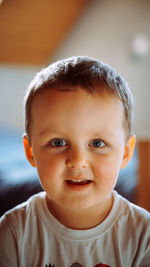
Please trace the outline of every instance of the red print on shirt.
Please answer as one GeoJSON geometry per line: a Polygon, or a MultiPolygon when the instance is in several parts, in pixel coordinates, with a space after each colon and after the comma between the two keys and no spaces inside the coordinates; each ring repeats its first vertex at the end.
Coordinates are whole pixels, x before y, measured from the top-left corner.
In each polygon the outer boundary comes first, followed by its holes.
{"type": "MultiPolygon", "coordinates": [[[[101,263],[97,264],[94,266],[92,267],[112,267],[110,265],[102,264],[104,263],[101,263]]],[[[69,266],[71,267],[83,267],[80,263],[76,262],[75,262],[71,265],[69,266]]],[[[45,267],[55,267],[55,265],[49,264],[48,266],[46,263],[45,267]]]]}

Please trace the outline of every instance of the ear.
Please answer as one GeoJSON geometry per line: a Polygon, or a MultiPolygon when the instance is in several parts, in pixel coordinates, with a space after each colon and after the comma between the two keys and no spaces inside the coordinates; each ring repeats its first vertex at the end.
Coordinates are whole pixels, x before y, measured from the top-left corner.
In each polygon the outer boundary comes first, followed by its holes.
{"type": "Polygon", "coordinates": [[[130,135],[130,136],[126,144],[125,145],[123,158],[121,166],[121,168],[125,168],[128,163],[132,157],[133,155],[134,150],[136,141],[136,136],[134,135],[130,135]]]}
{"type": "Polygon", "coordinates": [[[23,142],[26,156],[28,160],[33,167],[36,167],[35,161],[33,155],[32,148],[28,139],[26,135],[24,135],[23,138],[23,142]]]}

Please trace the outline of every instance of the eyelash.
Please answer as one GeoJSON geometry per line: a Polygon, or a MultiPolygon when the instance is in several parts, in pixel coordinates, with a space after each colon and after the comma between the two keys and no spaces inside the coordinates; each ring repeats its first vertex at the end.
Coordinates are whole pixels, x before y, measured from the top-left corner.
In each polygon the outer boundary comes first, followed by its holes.
{"type": "Polygon", "coordinates": [[[97,148],[101,148],[105,146],[106,144],[103,140],[99,139],[94,139],[94,141],[93,139],[91,143],[90,141],[90,146],[92,146],[91,144],[95,142],[95,146],[93,145],[93,147],[97,148]],[[98,142],[100,145],[103,143],[103,145],[101,145],[103,146],[97,146],[98,142]]]}
{"type": "Polygon", "coordinates": [[[67,144],[67,143],[64,139],[58,138],[51,140],[50,143],[51,146],[54,147],[58,148],[66,146],[67,144]],[[61,146],[55,144],[55,142],[58,142],[62,144],[61,146]],[[65,145],[64,144],[65,142],[65,145]]]}
{"type": "MultiPolygon", "coordinates": [[[[49,142],[48,142],[47,146],[50,146],[55,148],[59,148],[66,147],[68,145],[67,141],[63,140],[65,139],[60,138],[57,138],[53,139],[49,142]],[[56,143],[57,142],[59,143],[56,143]]],[[[98,139],[93,139],[89,144],[89,146],[96,148],[101,148],[107,145],[106,142],[103,141],[103,140],[96,138],[98,139]],[[94,143],[95,141],[95,145],[93,145],[94,143]],[[99,147],[98,145],[99,143],[99,147]]]]}

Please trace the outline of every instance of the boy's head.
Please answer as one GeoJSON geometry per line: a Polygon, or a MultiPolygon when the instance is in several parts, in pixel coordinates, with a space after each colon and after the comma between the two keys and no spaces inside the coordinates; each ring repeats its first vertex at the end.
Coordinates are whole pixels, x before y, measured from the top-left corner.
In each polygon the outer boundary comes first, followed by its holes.
{"type": "Polygon", "coordinates": [[[27,157],[32,166],[36,166],[42,186],[50,200],[50,208],[59,218],[60,213],[60,209],[74,210],[96,208],[100,203],[104,214],[110,207],[111,200],[110,194],[116,183],[120,168],[124,168],[132,156],[135,142],[135,138],[131,134],[132,108],[132,96],[124,80],[119,76],[109,67],[99,61],[85,57],[75,57],[57,62],[40,72],[30,85],[25,98],[26,110],[26,135],[24,138],[24,144],[27,157]]]}
{"type": "Polygon", "coordinates": [[[32,129],[32,118],[31,114],[32,104],[33,100],[37,94],[41,94],[45,90],[54,90],[59,88],[59,90],[76,90],[77,87],[81,87],[84,90],[92,94],[96,92],[101,95],[103,94],[107,94],[111,96],[116,96],[122,103],[124,111],[124,121],[123,123],[127,138],[130,136],[132,127],[133,113],[133,98],[131,93],[125,80],[119,75],[111,67],[96,59],[82,56],[79,56],[61,60],[40,71],[35,77],[35,78],[30,84],[25,97],[25,128],[26,134],[30,140],[32,129]]]}

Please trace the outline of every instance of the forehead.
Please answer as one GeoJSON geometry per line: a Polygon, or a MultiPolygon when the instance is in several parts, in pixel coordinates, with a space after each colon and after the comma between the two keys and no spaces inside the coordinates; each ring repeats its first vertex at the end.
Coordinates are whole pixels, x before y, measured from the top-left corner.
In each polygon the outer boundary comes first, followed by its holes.
{"type": "Polygon", "coordinates": [[[93,105],[94,102],[98,104],[99,108],[100,106],[100,101],[102,105],[102,102],[107,104],[108,102],[114,104],[118,103],[118,105],[123,106],[122,103],[116,95],[111,92],[109,92],[103,88],[102,89],[102,90],[89,91],[81,87],[71,88],[66,87],[66,88],[62,87],[61,89],[44,89],[44,90],[37,93],[34,98],[32,102],[32,109],[39,107],[45,106],[45,108],[50,108],[50,102],[51,104],[55,103],[56,107],[63,105],[65,102],[68,103],[70,99],[74,104],[82,105],[83,101],[86,105],[93,105]]]}
{"type": "Polygon", "coordinates": [[[106,94],[89,93],[84,90],[79,88],[78,90],[70,91],[49,90],[45,91],[40,94],[36,96],[32,104],[32,125],[33,130],[40,132],[45,132],[51,128],[67,128],[68,130],[73,128],[79,128],[86,131],[93,128],[93,130],[100,126],[104,131],[109,132],[115,131],[116,128],[121,129],[123,128],[123,123],[124,117],[123,106],[120,100],[115,96],[106,94]]]}

